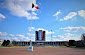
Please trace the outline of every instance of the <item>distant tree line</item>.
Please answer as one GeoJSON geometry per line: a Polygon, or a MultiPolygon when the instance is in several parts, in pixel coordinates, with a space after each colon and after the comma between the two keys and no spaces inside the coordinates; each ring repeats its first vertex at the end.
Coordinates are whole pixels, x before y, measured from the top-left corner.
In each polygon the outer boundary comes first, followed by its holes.
{"type": "Polygon", "coordinates": [[[69,46],[73,46],[80,47],[85,47],[85,34],[84,32],[81,36],[81,40],[77,41],[73,40],[69,40],[69,46]]]}
{"type": "Polygon", "coordinates": [[[8,46],[10,44],[10,40],[4,40],[2,44],[2,46],[8,46]]]}

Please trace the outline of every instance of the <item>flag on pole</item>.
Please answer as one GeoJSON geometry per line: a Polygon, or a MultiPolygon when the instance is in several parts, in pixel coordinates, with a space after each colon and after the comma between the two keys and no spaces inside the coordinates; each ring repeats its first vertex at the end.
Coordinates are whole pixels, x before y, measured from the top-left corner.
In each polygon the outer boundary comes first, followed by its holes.
{"type": "Polygon", "coordinates": [[[37,6],[36,6],[32,3],[32,8],[36,7],[34,8],[38,9],[40,8],[37,6]]]}
{"type": "Polygon", "coordinates": [[[39,7],[37,6],[34,8],[39,9],[39,7]]]}
{"type": "Polygon", "coordinates": [[[34,4],[32,2],[32,8],[34,8],[34,4]]]}

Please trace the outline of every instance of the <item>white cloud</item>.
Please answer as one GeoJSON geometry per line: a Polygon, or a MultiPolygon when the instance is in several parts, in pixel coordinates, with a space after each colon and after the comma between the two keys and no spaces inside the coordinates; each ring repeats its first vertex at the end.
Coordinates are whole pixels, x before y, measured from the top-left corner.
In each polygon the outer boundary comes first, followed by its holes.
{"type": "Polygon", "coordinates": [[[38,15],[34,12],[32,12],[32,15],[38,15]]]}
{"type": "Polygon", "coordinates": [[[36,28],[34,27],[28,27],[28,30],[31,31],[31,29],[34,30],[36,28]]]}
{"type": "Polygon", "coordinates": [[[47,30],[46,29],[46,34],[53,34],[55,33],[47,30]]]}
{"type": "Polygon", "coordinates": [[[16,37],[14,37],[9,40],[19,41],[21,40],[16,37]]]}
{"type": "Polygon", "coordinates": [[[80,10],[79,12],[78,10],[78,15],[79,15],[85,19],[85,10],[80,10]]]}
{"type": "Polygon", "coordinates": [[[72,27],[68,26],[70,27],[59,28],[62,30],[69,32],[74,32],[81,31],[85,31],[85,27],[82,26],[78,27],[72,27]]]}
{"type": "Polygon", "coordinates": [[[11,39],[9,40],[21,41],[27,41],[31,40],[27,37],[18,36],[16,37],[12,37],[14,38],[8,37],[11,39]]]}
{"type": "Polygon", "coordinates": [[[75,40],[80,40],[81,38],[80,37],[82,36],[78,35],[69,33],[65,33],[64,35],[57,35],[57,37],[56,41],[62,41],[75,40]]]}
{"type": "Polygon", "coordinates": [[[50,41],[52,39],[50,37],[46,37],[46,41],[50,41]]]}
{"type": "Polygon", "coordinates": [[[65,15],[64,19],[60,19],[60,21],[72,19],[73,17],[77,15],[77,13],[75,12],[70,12],[66,17],[65,15]]]}
{"type": "Polygon", "coordinates": [[[28,33],[26,34],[30,37],[29,41],[31,39],[33,42],[35,39],[35,34],[32,34],[32,37],[31,34],[32,33],[28,33]]]}
{"type": "Polygon", "coordinates": [[[28,36],[31,36],[31,33],[27,33],[28,36]]]}
{"type": "Polygon", "coordinates": [[[39,31],[40,30],[44,30],[45,32],[45,29],[41,28],[36,29],[39,31]]]}
{"type": "Polygon", "coordinates": [[[12,37],[16,35],[10,34],[8,35],[12,37]]]}
{"type": "Polygon", "coordinates": [[[58,19],[58,15],[62,12],[60,10],[56,12],[53,16],[56,16],[56,19],[58,19]]]}
{"type": "MultiPolygon", "coordinates": [[[[81,36],[76,34],[66,33],[62,35],[53,36],[52,39],[52,41],[63,41],[76,40],[80,40],[81,38],[81,36]]],[[[49,39],[51,40],[51,36],[49,39]]],[[[48,39],[47,38],[47,40],[48,40],[48,39]]]]}
{"type": "Polygon", "coordinates": [[[27,17],[28,20],[33,19],[31,20],[35,19],[35,20],[40,18],[36,16],[30,16],[32,15],[28,16],[27,17]]]}
{"type": "Polygon", "coordinates": [[[32,19],[39,19],[39,17],[35,16],[33,16],[32,19]]]}
{"type": "Polygon", "coordinates": [[[0,20],[5,19],[5,16],[0,13],[0,20]]]}
{"type": "MultiPolygon", "coordinates": [[[[11,40],[20,41],[29,41],[30,39],[30,38],[24,35],[18,34],[20,35],[8,34],[5,32],[0,32],[0,36],[2,40],[9,40],[13,41],[11,40]],[[4,37],[3,38],[3,36],[4,36],[4,37]]],[[[32,38],[34,38],[34,34],[35,35],[34,33],[32,38]]],[[[34,41],[34,39],[31,40],[34,41]]]]}
{"type": "Polygon", "coordinates": [[[15,35],[19,37],[24,37],[24,35],[15,35]]]}
{"type": "Polygon", "coordinates": [[[41,30],[46,31],[47,36],[49,34],[53,34],[54,32],[49,31],[42,28],[38,28],[37,30],[41,30]]]}
{"type": "Polygon", "coordinates": [[[60,19],[60,21],[63,21],[63,19],[60,19]]]}
{"type": "Polygon", "coordinates": [[[54,16],[56,16],[60,14],[62,12],[60,10],[53,15],[54,16]]]}
{"type": "Polygon", "coordinates": [[[6,32],[2,32],[4,33],[0,32],[0,36],[6,36],[8,34],[6,32]]]}
{"type": "MultiPolygon", "coordinates": [[[[32,8],[32,2],[36,5],[37,5],[36,2],[36,0],[5,0],[4,2],[0,4],[1,6],[0,7],[8,9],[11,13],[13,15],[20,17],[26,17],[28,19],[32,19],[30,17],[31,15],[32,14],[27,12],[30,11],[32,8]]],[[[38,17],[34,17],[34,15],[33,15],[33,19],[38,19],[38,17]]],[[[37,9],[33,8],[34,12],[35,10],[37,9]]],[[[36,12],[32,13],[34,14],[36,12]]],[[[36,15],[35,14],[35,16],[36,16],[36,15]]]]}
{"type": "MultiPolygon", "coordinates": [[[[68,41],[68,40],[80,40],[80,38],[81,36],[76,34],[66,33],[62,35],[53,36],[52,38],[53,41],[68,41]]],[[[30,38],[20,34],[20,35],[9,34],[10,36],[6,36],[7,34],[5,31],[4,33],[0,32],[0,35],[4,35],[5,37],[2,37],[2,38],[4,40],[4,39],[6,40],[9,39],[9,40],[15,40],[15,41],[29,41],[30,39],[30,38]],[[13,36],[11,37],[11,36],[13,36]]],[[[34,41],[35,40],[35,36],[34,36],[35,34],[32,34],[33,36],[32,36],[32,41],[34,41]]],[[[46,36],[46,40],[49,41],[51,40],[51,37],[48,37],[46,36]]],[[[27,33],[27,35],[29,35],[30,36],[30,33],[27,33]]]]}
{"type": "MultiPolygon", "coordinates": [[[[31,36],[31,33],[27,33],[28,36],[31,36]]],[[[32,34],[32,36],[35,36],[35,34],[32,34]]]]}
{"type": "Polygon", "coordinates": [[[22,41],[29,41],[29,38],[23,35],[16,35],[15,39],[22,41]]]}

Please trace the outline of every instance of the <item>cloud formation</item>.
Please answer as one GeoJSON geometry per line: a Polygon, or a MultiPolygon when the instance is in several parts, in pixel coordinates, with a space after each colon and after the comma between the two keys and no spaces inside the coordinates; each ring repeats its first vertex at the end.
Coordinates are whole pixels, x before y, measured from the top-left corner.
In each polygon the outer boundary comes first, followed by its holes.
{"type": "Polygon", "coordinates": [[[70,12],[66,17],[65,15],[64,19],[60,19],[60,21],[72,19],[73,17],[77,15],[77,13],[75,12],[70,12]]]}
{"type": "Polygon", "coordinates": [[[80,40],[81,38],[80,37],[82,36],[78,35],[69,33],[65,33],[64,35],[57,35],[57,37],[56,41],[63,41],[76,40],[80,40]]]}
{"type": "Polygon", "coordinates": [[[60,14],[62,12],[60,10],[53,15],[54,16],[56,16],[60,14]]]}
{"type": "Polygon", "coordinates": [[[81,31],[85,31],[85,27],[82,26],[78,27],[72,27],[68,26],[70,27],[59,28],[62,30],[68,32],[76,32],[81,31]]]}
{"type": "Polygon", "coordinates": [[[80,10],[79,12],[78,10],[78,15],[79,15],[85,19],[85,10],[80,10]]]}
{"type": "MultiPolygon", "coordinates": [[[[4,33],[0,32],[0,35],[2,37],[3,40],[11,40],[12,41],[12,40],[15,40],[15,41],[29,41],[31,37],[28,37],[24,35],[19,34],[19,35],[9,34],[8,36],[6,32],[3,32],[4,33]],[[3,36],[5,36],[3,37],[3,36]]],[[[53,41],[68,41],[68,40],[80,40],[81,39],[81,36],[76,34],[66,33],[62,35],[53,36],[52,38],[53,41]]],[[[34,41],[35,40],[35,34],[32,34],[32,41],[34,41]]],[[[46,39],[47,41],[50,41],[51,37],[48,37],[46,36],[46,39]]],[[[28,36],[30,36],[31,34],[30,33],[27,33],[28,36]]],[[[41,29],[39,29],[40,31],[41,29]]],[[[46,32],[47,32],[47,31],[46,32]]],[[[47,34],[47,33],[46,34],[47,34]]]]}
{"type": "Polygon", "coordinates": [[[27,37],[23,35],[19,34],[20,35],[9,34],[5,32],[0,32],[0,38],[3,40],[9,40],[13,41],[11,40],[20,41],[29,41],[30,40],[29,37],[27,37]]]}
{"type": "Polygon", "coordinates": [[[7,18],[2,14],[0,12],[0,20],[7,18]]]}
{"type": "MultiPolygon", "coordinates": [[[[31,36],[31,33],[27,33],[28,36],[31,36]]],[[[32,36],[35,36],[35,34],[32,34],[32,36]]]]}
{"type": "Polygon", "coordinates": [[[9,34],[10,37],[14,37],[16,35],[13,34],[9,34]]]}
{"type": "Polygon", "coordinates": [[[0,36],[6,36],[8,34],[5,32],[0,32],[0,36]]]}
{"type": "Polygon", "coordinates": [[[56,12],[53,16],[56,16],[56,21],[58,19],[58,15],[62,12],[60,10],[56,12]]]}
{"type": "Polygon", "coordinates": [[[29,41],[29,38],[23,35],[17,35],[15,36],[19,39],[17,40],[24,41],[29,41]]]}
{"type": "MultiPolygon", "coordinates": [[[[31,15],[32,16],[30,12],[27,12],[32,10],[32,2],[36,5],[37,5],[36,2],[36,0],[5,0],[4,2],[0,3],[0,7],[5,8],[10,11],[12,15],[20,17],[26,17],[28,20],[31,19],[31,15]]],[[[40,19],[35,15],[33,15],[33,19],[40,19]]],[[[33,8],[33,11],[37,10],[34,8],[33,8]]],[[[34,13],[35,13],[36,12],[34,12],[34,13]]]]}
{"type": "Polygon", "coordinates": [[[85,10],[80,10],[76,12],[71,12],[66,16],[62,19],[59,20],[61,21],[67,20],[71,19],[78,14],[80,16],[85,19],[85,10]]]}
{"type": "Polygon", "coordinates": [[[40,30],[46,31],[46,34],[49,35],[50,34],[54,34],[56,32],[53,32],[46,30],[42,28],[38,28],[37,30],[39,31],[40,30]]]}
{"type": "Polygon", "coordinates": [[[28,30],[31,31],[31,29],[34,30],[36,28],[34,27],[28,27],[28,30]]]}

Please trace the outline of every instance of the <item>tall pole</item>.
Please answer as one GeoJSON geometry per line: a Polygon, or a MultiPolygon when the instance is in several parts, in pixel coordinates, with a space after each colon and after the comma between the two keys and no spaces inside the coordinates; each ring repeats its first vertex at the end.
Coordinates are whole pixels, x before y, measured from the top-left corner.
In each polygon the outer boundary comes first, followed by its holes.
{"type": "Polygon", "coordinates": [[[30,31],[31,35],[30,38],[31,36],[30,41],[30,45],[28,49],[28,51],[33,51],[32,40],[32,11],[31,14],[31,33],[30,31]]]}
{"type": "Polygon", "coordinates": [[[52,40],[52,29],[51,31],[51,42],[52,40]]]}
{"type": "MultiPolygon", "coordinates": [[[[31,15],[31,40],[32,40],[32,15],[31,15]]],[[[32,13],[31,13],[32,14],[32,13]]]]}
{"type": "Polygon", "coordinates": [[[1,39],[1,34],[0,36],[0,41],[1,39]]]}
{"type": "Polygon", "coordinates": [[[30,42],[30,46],[32,46],[32,12],[34,11],[31,11],[31,35],[30,42]]]}

